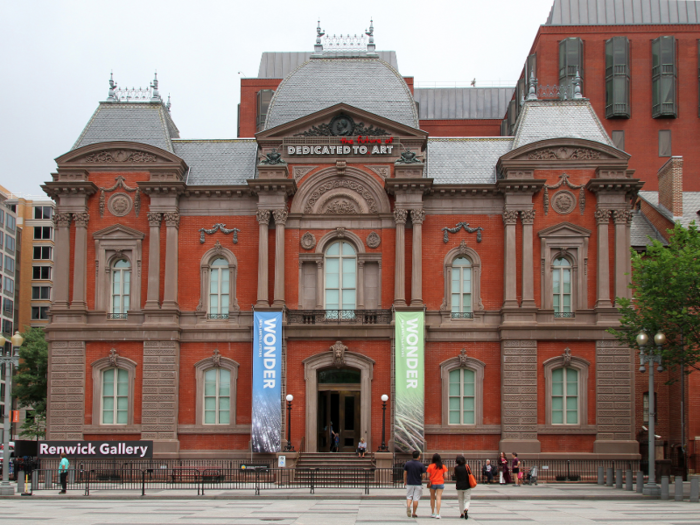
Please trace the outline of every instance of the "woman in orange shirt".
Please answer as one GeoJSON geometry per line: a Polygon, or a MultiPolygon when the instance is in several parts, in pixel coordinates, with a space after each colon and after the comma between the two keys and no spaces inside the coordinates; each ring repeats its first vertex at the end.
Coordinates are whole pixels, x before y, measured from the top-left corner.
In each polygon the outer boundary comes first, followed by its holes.
{"type": "Polygon", "coordinates": [[[430,501],[432,514],[432,518],[441,519],[440,512],[441,502],[441,498],[444,488],[444,476],[448,471],[447,467],[443,465],[440,455],[436,452],[432,458],[432,463],[427,467],[427,472],[430,482],[430,501]]]}

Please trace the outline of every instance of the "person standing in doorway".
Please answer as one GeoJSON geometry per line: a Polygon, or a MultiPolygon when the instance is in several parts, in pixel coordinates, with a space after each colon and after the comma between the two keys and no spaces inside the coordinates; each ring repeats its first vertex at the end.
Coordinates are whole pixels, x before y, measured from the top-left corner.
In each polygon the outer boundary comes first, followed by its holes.
{"type": "Polygon", "coordinates": [[[434,453],[432,459],[431,464],[427,467],[427,472],[430,482],[431,505],[432,517],[437,519],[441,519],[440,513],[442,492],[444,491],[444,476],[448,471],[447,467],[443,465],[439,453],[434,453]]]}
{"type": "Polygon", "coordinates": [[[521,463],[516,452],[511,453],[512,459],[512,469],[514,480],[515,486],[520,486],[522,479],[520,469],[521,463]]]}
{"type": "Polygon", "coordinates": [[[458,498],[458,503],[460,511],[460,518],[468,519],[468,513],[470,505],[471,495],[471,486],[469,482],[469,476],[471,473],[471,469],[466,463],[466,461],[463,455],[459,455],[456,459],[456,465],[454,471],[454,475],[456,482],[456,487],[458,498]]]}
{"type": "Polygon", "coordinates": [[[420,460],[420,452],[416,449],[412,454],[413,459],[407,462],[404,466],[404,485],[406,489],[407,506],[406,511],[408,517],[417,518],[417,507],[422,494],[422,481],[426,472],[426,468],[420,460]]]}
{"type": "Polygon", "coordinates": [[[61,460],[59,464],[59,476],[62,489],[58,494],[66,494],[67,490],[67,478],[68,474],[69,462],[67,458],[65,453],[61,453],[61,460]]]}

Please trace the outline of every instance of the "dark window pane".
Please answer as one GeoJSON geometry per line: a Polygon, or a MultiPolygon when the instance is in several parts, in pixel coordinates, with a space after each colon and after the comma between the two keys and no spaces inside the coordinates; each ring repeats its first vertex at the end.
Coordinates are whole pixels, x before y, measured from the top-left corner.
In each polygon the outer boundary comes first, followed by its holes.
{"type": "Polygon", "coordinates": [[[623,151],[624,151],[625,139],[625,134],[624,130],[612,130],[612,139],[615,147],[623,151]]]}
{"type": "Polygon", "coordinates": [[[361,374],[359,370],[351,369],[330,369],[328,370],[323,370],[318,372],[318,383],[321,384],[347,383],[356,384],[361,382],[361,374]]]}
{"type": "Polygon", "coordinates": [[[670,157],[672,154],[672,143],[671,130],[659,130],[659,157],[670,157]]]}

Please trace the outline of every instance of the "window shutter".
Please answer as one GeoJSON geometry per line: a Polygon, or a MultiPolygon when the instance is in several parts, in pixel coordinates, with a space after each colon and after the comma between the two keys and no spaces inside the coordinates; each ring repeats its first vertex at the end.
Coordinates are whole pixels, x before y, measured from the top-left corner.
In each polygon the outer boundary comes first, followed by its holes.
{"type": "Polygon", "coordinates": [[[605,47],[606,61],[606,118],[630,118],[630,103],[629,44],[627,37],[614,37],[606,41],[605,47]]]}
{"type": "Polygon", "coordinates": [[[573,82],[577,72],[581,80],[581,92],[583,95],[583,81],[584,77],[583,62],[583,41],[577,37],[571,37],[560,41],[559,48],[559,82],[562,87],[560,94],[560,98],[564,98],[565,93],[567,99],[573,99],[573,82]]]}
{"type": "Polygon", "coordinates": [[[652,41],[652,118],[659,118],[668,117],[677,118],[676,72],[676,47],[675,36],[662,36],[652,41]]]}

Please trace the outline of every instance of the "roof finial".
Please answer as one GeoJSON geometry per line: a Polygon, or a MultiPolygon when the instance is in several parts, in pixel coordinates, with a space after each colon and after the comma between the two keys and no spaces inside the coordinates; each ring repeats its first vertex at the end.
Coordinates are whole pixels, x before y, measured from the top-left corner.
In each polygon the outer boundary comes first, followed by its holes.
{"type": "Polygon", "coordinates": [[[369,31],[365,31],[365,35],[369,36],[369,42],[367,46],[367,52],[370,53],[374,53],[374,52],[376,48],[374,41],[374,34],[373,19],[371,18],[370,24],[369,31]]]}
{"type": "Polygon", "coordinates": [[[575,78],[574,79],[573,83],[574,91],[573,98],[576,99],[582,99],[583,97],[581,90],[581,78],[578,69],[577,69],[575,78]]]}
{"type": "Polygon", "coordinates": [[[166,107],[166,109],[169,113],[171,108],[171,103],[170,94],[168,94],[168,97],[166,107]]]}
{"type": "Polygon", "coordinates": [[[534,70],[530,70],[530,76],[528,84],[529,85],[528,92],[527,100],[537,100],[537,90],[536,85],[537,79],[536,81],[534,70]]]}
{"type": "Polygon", "coordinates": [[[318,54],[322,53],[323,49],[323,47],[321,41],[321,37],[325,35],[325,31],[322,30],[320,24],[320,18],[318,21],[316,43],[314,47],[314,53],[318,54]]]}
{"type": "Polygon", "coordinates": [[[154,75],[154,79],[150,86],[153,89],[151,101],[161,101],[161,98],[158,89],[158,87],[157,70],[154,75]]]}
{"type": "Polygon", "coordinates": [[[111,71],[110,74],[109,86],[108,97],[108,101],[116,102],[118,101],[117,97],[115,93],[115,89],[117,88],[117,84],[113,79],[113,71],[111,71]]]}

